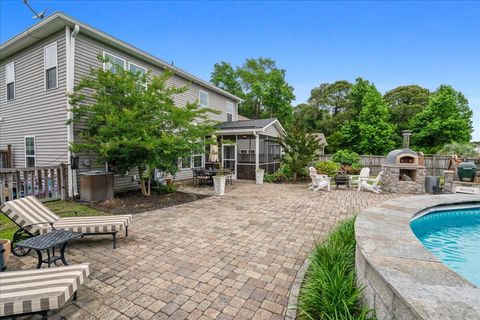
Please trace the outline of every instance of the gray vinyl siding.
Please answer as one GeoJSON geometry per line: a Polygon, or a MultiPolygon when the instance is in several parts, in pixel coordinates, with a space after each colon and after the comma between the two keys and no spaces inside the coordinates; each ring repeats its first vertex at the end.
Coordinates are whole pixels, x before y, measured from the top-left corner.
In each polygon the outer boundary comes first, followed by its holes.
{"type": "Polygon", "coordinates": [[[277,128],[278,127],[274,124],[268,126],[265,130],[263,134],[274,137],[278,137],[277,138],[281,136],[281,134],[277,128]]]}
{"type": "Polygon", "coordinates": [[[67,161],[67,128],[65,124],[67,116],[66,81],[66,60],[65,31],[60,31],[45,39],[38,42],[27,49],[21,51],[0,62],[0,117],[4,119],[0,121],[0,148],[5,148],[7,144],[11,144],[13,151],[13,167],[25,167],[24,136],[36,136],[36,162],[37,166],[55,165],[67,161]],[[45,90],[44,65],[44,46],[57,41],[57,55],[58,87],[54,89],[45,90]],[[15,99],[11,101],[6,101],[5,65],[13,61],[15,65],[15,99]]]}
{"type": "MultiPolygon", "coordinates": [[[[77,36],[75,54],[75,82],[78,83],[80,79],[89,73],[91,69],[101,67],[102,63],[96,57],[102,56],[105,51],[125,60],[128,68],[128,62],[132,62],[147,69],[154,74],[160,74],[163,70],[151,64],[125,54],[122,52],[85,35],[80,32],[77,36]]],[[[198,102],[200,89],[201,90],[209,93],[209,107],[216,110],[220,111],[220,114],[210,114],[211,118],[216,121],[227,121],[226,108],[227,101],[234,103],[234,110],[237,110],[237,102],[207,88],[198,85],[176,75],[173,75],[169,81],[171,85],[179,87],[188,87],[187,91],[174,97],[176,105],[183,106],[188,103],[198,102]]],[[[132,170],[129,175],[123,176],[115,176],[115,191],[134,188],[138,188],[138,183],[132,179],[137,172],[132,170]]],[[[80,167],[79,172],[84,172],[98,167],[104,169],[104,164],[98,164],[93,155],[80,154],[80,167]],[[87,158],[93,166],[89,168],[82,165],[87,158]]],[[[191,169],[180,169],[175,179],[178,180],[191,179],[192,175],[191,169]]],[[[78,134],[82,128],[82,123],[75,123],[75,140],[79,139],[78,134]]]]}

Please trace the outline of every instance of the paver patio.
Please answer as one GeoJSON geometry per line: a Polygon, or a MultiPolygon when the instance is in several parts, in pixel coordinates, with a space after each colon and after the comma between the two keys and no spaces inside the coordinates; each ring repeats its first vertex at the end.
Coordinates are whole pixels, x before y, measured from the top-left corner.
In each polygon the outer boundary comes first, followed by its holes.
{"type": "MultiPolygon", "coordinates": [[[[314,193],[305,189],[307,185],[281,185],[273,184],[257,185],[250,183],[238,182],[222,197],[215,196],[186,204],[136,215],[128,238],[119,237],[117,250],[111,249],[111,238],[88,238],[71,243],[67,255],[70,264],[90,262],[91,275],[79,291],[78,302],[68,304],[49,318],[52,319],[233,319],[281,319],[287,307],[289,291],[296,274],[303,263],[315,240],[321,240],[336,223],[367,207],[396,196],[392,194],[377,194],[347,190],[333,190],[329,193],[322,191],[314,193]]],[[[35,256],[19,259],[14,257],[9,269],[35,267],[35,256]]]]}

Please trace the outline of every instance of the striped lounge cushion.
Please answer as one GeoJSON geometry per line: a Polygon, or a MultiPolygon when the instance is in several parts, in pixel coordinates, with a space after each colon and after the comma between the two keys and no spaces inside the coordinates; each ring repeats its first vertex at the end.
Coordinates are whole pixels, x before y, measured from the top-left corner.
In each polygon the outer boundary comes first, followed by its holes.
{"type": "MultiPolygon", "coordinates": [[[[132,222],[132,215],[114,215],[112,216],[94,216],[72,217],[68,217],[62,218],[54,223],[53,228],[63,230],[74,232],[87,233],[108,233],[122,231],[132,222]]],[[[46,226],[39,231],[42,235],[52,230],[51,226],[46,226]]]]}
{"type": "Polygon", "coordinates": [[[0,316],[20,315],[19,314],[55,309],[59,308],[72,297],[74,293],[85,280],[89,274],[89,266],[85,264],[52,268],[0,273],[0,282],[1,286],[0,295],[0,316]]]}
{"type": "Polygon", "coordinates": [[[49,223],[54,223],[61,218],[57,215],[37,199],[33,196],[28,196],[26,197],[6,202],[0,205],[0,211],[4,212],[11,219],[20,226],[23,226],[41,223],[47,223],[40,225],[36,225],[32,227],[32,231],[34,232],[49,226],[49,223]]]}
{"type": "Polygon", "coordinates": [[[32,232],[38,231],[42,234],[46,233],[52,230],[50,223],[52,223],[55,229],[67,230],[68,231],[84,233],[108,233],[121,231],[132,222],[132,215],[93,216],[73,217],[69,217],[61,218],[57,215],[41,202],[33,196],[26,197],[6,202],[0,206],[0,210],[8,215],[14,221],[21,226],[36,224],[32,228],[32,232]],[[38,224],[38,223],[47,222],[44,224],[38,224]]]}

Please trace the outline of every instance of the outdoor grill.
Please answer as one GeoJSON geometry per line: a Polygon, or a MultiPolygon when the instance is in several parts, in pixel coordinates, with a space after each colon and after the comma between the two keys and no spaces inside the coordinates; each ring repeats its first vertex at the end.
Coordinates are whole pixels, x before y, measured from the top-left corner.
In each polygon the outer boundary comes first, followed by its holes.
{"type": "Polygon", "coordinates": [[[477,169],[476,165],[472,162],[463,162],[458,165],[457,170],[458,177],[460,181],[474,182],[475,177],[476,175],[477,169]]]}

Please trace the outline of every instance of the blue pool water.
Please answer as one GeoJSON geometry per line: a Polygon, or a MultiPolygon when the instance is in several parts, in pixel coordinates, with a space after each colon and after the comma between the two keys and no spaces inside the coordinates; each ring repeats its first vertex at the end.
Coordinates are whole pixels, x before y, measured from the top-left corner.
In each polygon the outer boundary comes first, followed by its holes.
{"type": "Polygon", "coordinates": [[[480,288],[480,207],[478,208],[458,209],[432,212],[411,222],[411,227],[414,233],[427,249],[440,259],[446,265],[461,275],[466,279],[480,288]]]}

